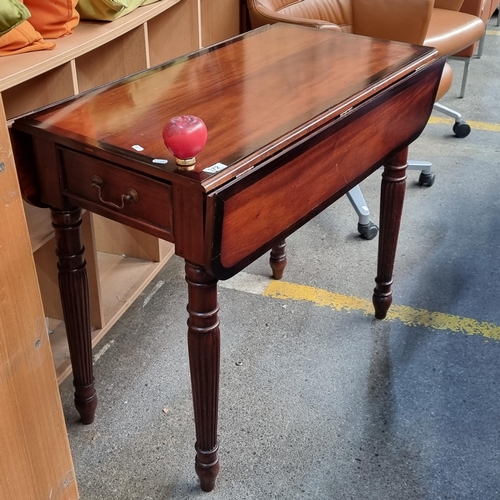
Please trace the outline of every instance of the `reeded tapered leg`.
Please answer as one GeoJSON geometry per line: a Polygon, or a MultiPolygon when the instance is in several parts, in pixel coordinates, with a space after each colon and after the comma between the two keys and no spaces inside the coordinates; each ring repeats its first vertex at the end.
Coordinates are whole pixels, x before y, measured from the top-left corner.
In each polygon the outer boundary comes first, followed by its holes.
{"type": "Polygon", "coordinates": [[[377,277],[373,297],[373,302],[375,309],[375,318],[384,319],[392,302],[392,288],[394,264],[406,186],[406,174],[408,149],[406,148],[386,162],[382,177],[380,223],[377,277]]]}
{"type": "Polygon", "coordinates": [[[282,241],[273,247],[270,254],[270,264],[273,274],[273,278],[278,280],[282,278],[284,270],[287,264],[286,249],[286,240],[282,240],[282,241]]]}
{"type": "Polygon", "coordinates": [[[201,487],[203,491],[213,491],[215,484],[216,478],[220,469],[217,434],[220,360],[220,337],[218,313],[217,288],[217,280],[206,272],[205,268],[186,261],[185,268],[189,296],[188,311],[189,315],[188,324],[188,343],[196,432],[196,451],[195,470],[200,479],[201,487]]]}
{"type": "Polygon", "coordinates": [[[93,374],[89,296],[86,262],[84,258],[84,248],[80,240],[81,211],[77,206],[67,210],[51,209],[52,223],[55,230],[56,248],[56,253],[58,257],[59,283],[60,293],[74,379],[73,383],[75,388],[75,406],[80,415],[82,424],[89,424],[93,422],[97,401],[93,374]]]}

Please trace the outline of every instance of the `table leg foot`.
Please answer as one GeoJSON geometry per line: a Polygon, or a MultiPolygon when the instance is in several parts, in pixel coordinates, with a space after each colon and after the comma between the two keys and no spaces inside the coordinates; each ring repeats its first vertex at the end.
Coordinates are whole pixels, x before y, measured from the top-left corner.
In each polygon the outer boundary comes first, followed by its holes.
{"type": "Polygon", "coordinates": [[[206,492],[212,491],[215,487],[216,479],[220,469],[220,463],[218,457],[218,445],[213,451],[207,452],[197,449],[197,455],[195,461],[195,470],[200,480],[201,489],[206,492]]]}
{"type": "Polygon", "coordinates": [[[392,302],[392,285],[395,257],[406,187],[406,174],[408,149],[405,148],[384,164],[384,172],[382,176],[379,242],[376,284],[373,296],[373,302],[375,309],[375,318],[384,319],[392,302]]]}
{"type": "Polygon", "coordinates": [[[80,415],[81,421],[82,424],[87,425],[93,423],[98,400],[94,384],[93,382],[89,387],[77,387],[75,384],[74,403],[76,409],[80,415]]]}
{"type": "Polygon", "coordinates": [[[220,338],[217,295],[217,279],[207,273],[204,267],[186,261],[185,267],[189,298],[188,307],[189,316],[188,323],[188,343],[196,434],[196,454],[195,469],[200,479],[201,487],[204,491],[210,491],[214,489],[217,475],[220,469],[217,436],[220,359],[220,338]]]}
{"type": "Polygon", "coordinates": [[[89,424],[93,422],[97,403],[97,396],[94,386],[89,298],[88,281],[84,256],[84,248],[80,239],[81,211],[77,206],[65,210],[51,209],[52,223],[55,231],[56,247],[56,253],[58,257],[58,271],[59,287],[74,380],[75,394],[75,406],[80,415],[82,424],[89,424]]]}
{"type": "Polygon", "coordinates": [[[283,275],[285,268],[287,264],[286,247],[286,240],[282,240],[282,241],[273,247],[270,254],[270,264],[272,271],[273,278],[277,280],[281,279],[283,275]]]}
{"type": "Polygon", "coordinates": [[[374,291],[373,298],[373,303],[375,311],[375,315],[376,319],[385,319],[388,311],[392,303],[392,281],[389,283],[382,283],[376,280],[377,285],[374,291]]]}

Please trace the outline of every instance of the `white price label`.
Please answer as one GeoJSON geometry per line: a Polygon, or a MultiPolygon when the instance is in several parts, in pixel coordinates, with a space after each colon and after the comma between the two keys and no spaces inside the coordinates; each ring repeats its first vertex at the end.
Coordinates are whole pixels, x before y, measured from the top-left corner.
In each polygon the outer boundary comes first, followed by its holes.
{"type": "Polygon", "coordinates": [[[227,165],[221,163],[217,163],[209,167],[206,168],[202,171],[206,172],[211,173],[216,173],[228,167],[227,166],[227,165]]]}

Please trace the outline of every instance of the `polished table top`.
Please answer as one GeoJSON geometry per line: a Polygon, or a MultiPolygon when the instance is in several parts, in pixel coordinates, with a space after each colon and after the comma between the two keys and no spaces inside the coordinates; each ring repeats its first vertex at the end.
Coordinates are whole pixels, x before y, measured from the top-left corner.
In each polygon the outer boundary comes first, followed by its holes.
{"type": "Polygon", "coordinates": [[[97,402],[93,379],[86,265],[80,235],[81,207],[175,243],[176,254],[184,258],[188,291],[188,342],[196,431],[196,470],[204,490],[213,490],[219,469],[217,429],[220,346],[217,293],[217,279],[228,279],[270,248],[273,276],[279,280],[286,265],[285,238],[383,165],[378,264],[373,300],[376,318],[384,319],[392,300],[392,277],[405,189],[407,146],[421,134],[431,112],[443,65],[433,49],[308,28],[278,24],[260,29],[113,83],[16,121],[12,126],[22,192],[33,203],[51,208],[58,257],[59,283],[74,377],[76,407],[85,423],[92,423],[97,402]],[[207,125],[209,138],[192,171],[181,170],[163,143],[162,132],[164,124],[177,115],[199,115],[207,125]]]}
{"type": "Polygon", "coordinates": [[[180,177],[199,182],[202,189],[208,192],[316,129],[436,58],[435,49],[333,32],[327,32],[284,24],[263,27],[231,40],[87,93],[61,105],[27,118],[24,122],[40,130],[29,132],[56,138],[58,142],[73,146],[91,148],[94,155],[109,158],[109,153],[134,161],[134,168],[159,178],[178,181],[180,177]],[[163,125],[174,116],[188,114],[200,116],[208,127],[208,142],[202,153],[198,156],[195,171],[187,173],[177,170],[174,159],[164,145],[161,133],[163,125]],[[210,173],[204,170],[218,163],[228,166],[222,172],[210,173]],[[164,165],[152,162],[156,159],[167,159],[169,163],[164,165]],[[144,149],[139,152],[132,148],[136,144],[144,149]]]}

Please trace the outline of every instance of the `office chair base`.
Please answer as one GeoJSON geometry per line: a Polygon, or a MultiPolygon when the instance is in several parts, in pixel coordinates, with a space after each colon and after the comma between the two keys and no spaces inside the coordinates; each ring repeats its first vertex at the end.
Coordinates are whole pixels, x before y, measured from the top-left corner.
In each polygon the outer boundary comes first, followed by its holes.
{"type": "Polygon", "coordinates": [[[433,173],[424,173],[422,172],[419,177],[418,184],[421,186],[430,187],[434,184],[435,178],[435,174],[433,173]]]}
{"type": "MultiPolygon", "coordinates": [[[[378,234],[380,228],[370,220],[370,212],[360,187],[358,184],[346,194],[352,206],[355,210],[358,216],[358,222],[357,229],[362,239],[369,240],[373,240],[378,234]]],[[[408,170],[421,170],[418,182],[420,186],[431,187],[434,183],[435,179],[435,175],[432,171],[432,163],[427,161],[413,160],[409,160],[407,166],[408,170]]]]}
{"type": "Polygon", "coordinates": [[[457,121],[453,126],[453,131],[458,138],[464,138],[468,136],[470,134],[471,130],[470,126],[464,121],[457,121]]]}
{"type": "Polygon", "coordinates": [[[427,161],[409,160],[407,165],[408,170],[420,170],[421,172],[419,177],[418,184],[422,186],[431,187],[434,183],[435,179],[435,175],[432,171],[432,163],[427,161]]]}
{"type": "Polygon", "coordinates": [[[358,216],[358,231],[362,238],[366,240],[374,239],[378,233],[378,227],[370,221],[370,212],[359,185],[357,185],[346,194],[352,206],[355,210],[358,216]]]}
{"type": "Polygon", "coordinates": [[[378,226],[374,224],[374,223],[370,221],[369,223],[365,224],[358,223],[358,231],[361,237],[366,240],[371,240],[375,238],[378,234],[378,226]]]}
{"type": "Polygon", "coordinates": [[[470,133],[471,129],[469,125],[462,119],[462,115],[456,111],[441,104],[437,102],[434,105],[434,109],[447,115],[455,119],[455,123],[453,126],[453,131],[458,138],[463,138],[467,137],[470,133]]]}

